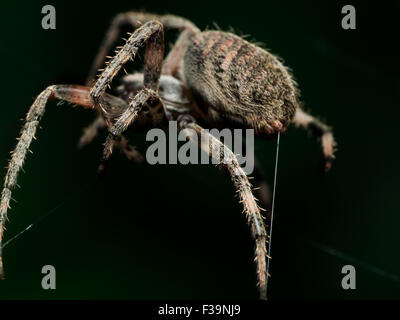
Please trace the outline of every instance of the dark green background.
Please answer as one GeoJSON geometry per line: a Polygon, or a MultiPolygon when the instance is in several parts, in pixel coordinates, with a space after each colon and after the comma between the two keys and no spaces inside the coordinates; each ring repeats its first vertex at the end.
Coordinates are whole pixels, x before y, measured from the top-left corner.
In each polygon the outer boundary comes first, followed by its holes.
{"type": "MultiPolygon", "coordinates": [[[[349,2],[239,1],[188,1],[180,2],[158,1],[35,1],[2,1],[0,26],[1,99],[0,118],[0,167],[5,167],[21,125],[21,121],[35,96],[48,85],[56,83],[83,83],[110,20],[118,12],[141,8],[160,13],[170,12],[191,19],[201,28],[217,23],[225,31],[231,26],[265,44],[291,67],[299,84],[306,107],[334,127],[339,149],[332,171],[325,176],[320,169],[320,146],[303,131],[292,128],[281,139],[273,245],[270,295],[272,299],[321,299],[400,298],[400,281],[398,165],[399,78],[398,23],[400,5],[381,1],[372,5],[349,2]],[[342,5],[354,3],[357,10],[357,30],[343,30],[340,23],[342,5]],[[52,3],[57,9],[57,29],[46,31],[41,28],[41,7],[52,3]],[[357,272],[357,289],[345,291],[341,287],[341,267],[347,264],[355,265],[357,272]]],[[[87,148],[80,151],[75,147],[83,129],[95,116],[89,111],[50,103],[32,148],[35,155],[29,155],[19,180],[22,189],[15,192],[6,235],[7,240],[38,219],[43,218],[28,231],[5,248],[4,255],[7,279],[0,283],[0,297],[17,299],[110,298],[134,299],[169,298],[257,298],[255,268],[252,262],[253,244],[229,179],[212,166],[137,166],[116,153],[104,181],[96,177],[104,133],[87,148]],[[41,267],[46,264],[55,265],[57,272],[57,289],[52,291],[41,290],[41,267]]],[[[275,141],[256,141],[256,151],[271,183],[274,169],[275,141]]],[[[144,134],[130,139],[141,151],[145,152],[144,134]]]]}

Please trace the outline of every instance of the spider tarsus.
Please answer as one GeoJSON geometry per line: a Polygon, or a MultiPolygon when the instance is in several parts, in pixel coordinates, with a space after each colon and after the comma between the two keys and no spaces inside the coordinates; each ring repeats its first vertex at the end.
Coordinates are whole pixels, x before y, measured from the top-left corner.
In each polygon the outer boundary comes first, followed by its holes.
{"type": "Polygon", "coordinates": [[[114,145],[115,145],[115,140],[117,137],[111,133],[110,133],[106,140],[105,145],[104,143],[103,160],[104,161],[108,160],[108,159],[112,153],[114,145]]]}

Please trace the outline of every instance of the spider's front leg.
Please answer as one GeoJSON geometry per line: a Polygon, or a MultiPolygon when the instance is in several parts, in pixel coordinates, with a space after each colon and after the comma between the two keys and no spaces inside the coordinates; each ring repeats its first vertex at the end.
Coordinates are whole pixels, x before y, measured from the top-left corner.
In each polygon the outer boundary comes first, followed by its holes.
{"type": "Polygon", "coordinates": [[[221,141],[217,139],[206,130],[196,124],[191,116],[183,115],[178,120],[180,128],[185,131],[187,137],[195,143],[201,138],[200,148],[218,161],[228,169],[232,180],[236,188],[245,212],[247,216],[248,223],[250,226],[252,235],[255,240],[255,259],[257,266],[257,274],[260,299],[266,299],[266,257],[268,257],[266,247],[267,239],[267,235],[260,209],[252,192],[251,185],[246,174],[241,167],[234,153],[225,145],[221,141]]]}
{"type": "MultiPolygon", "coordinates": [[[[55,98],[88,108],[95,109],[90,93],[90,88],[88,87],[73,85],[53,85],[44,90],[35,100],[28,113],[17,144],[13,152],[10,160],[5,178],[4,185],[1,195],[0,210],[0,278],[4,278],[3,266],[1,252],[4,229],[4,225],[7,219],[7,212],[10,207],[9,204],[12,198],[12,192],[17,184],[17,176],[22,166],[31,143],[34,138],[40,120],[44,114],[47,101],[55,98]]],[[[121,114],[128,107],[125,101],[121,99],[105,93],[102,97],[103,108],[111,113],[121,114]]]]}
{"type": "Polygon", "coordinates": [[[140,47],[146,45],[145,58],[144,83],[144,89],[138,92],[129,105],[129,107],[120,117],[110,130],[110,133],[106,141],[102,161],[106,161],[112,152],[113,146],[120,136],[135,119],[145,104],[151,107],[160,105],[161,101],[158,95],[158,84],[161,72],[164,52],[164,33],[162,24],[157,21],[149,21],[134,32],[126,42],[119,52],[111,59],[101,74],[91,90],[91,95],[94,101],[101,107],[101,96],[109,85],[115,76],[129,59],[133,59],[140,47]]]}
{"type": "Polygon", "coordinates": [[[158,104],[159,100],[158,94],[153,90],[144,88],[137,94],[129,104],[129,106],[124,113],[120,116],[116,122],[112,127],[108,136],[106,140],[104,149],[102,163],[106,162],[112,152],[113,147],[116,142],[120,144],[121,142],[121,135],[129,126],[136,118],[142,109],[145,104],[158,104]]]}
{"type": "Polygon", "coordinates": [[[91,95],[95,103],[100,103],[99,98],[109,85],[113,79],[127,61],[134,58],[137,52],[142,46],[146,45],[145,61],[144,84],[145,88],[156,90],[158,89],[158,82],[160,75],[164,52],[164,33],[162,24],[157,21],[149,21],[134,32],[129,38],[120,50],[107,64],[106,68],[104,69],[95,83],[91,91],[91,95]]]}

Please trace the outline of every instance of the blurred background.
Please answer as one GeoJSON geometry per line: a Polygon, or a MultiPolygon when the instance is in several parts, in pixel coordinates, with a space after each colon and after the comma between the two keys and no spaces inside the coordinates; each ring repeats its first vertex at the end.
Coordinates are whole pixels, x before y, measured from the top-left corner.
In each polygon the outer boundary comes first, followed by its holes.
{"type": "MultiPolygon", "coordinates": [[[[223,1],[109,1],[1,1],[0,58],[2,66],[0,122],[0,167],[5,167],[26,113],[35,96],[48,85],[58,83],[83,84],[97,50],[113,16],[119,12],[142,9],[151,12],[176,14],[190,19],[202,29],[213,26],[214,21],[223,31],[233,27],[237,33],[248,34],[281,57],[292,70],[299,84],[305,108],[334,127],[339,150],[331,172],[324,174],[321,169],[321,146],[304,131],[292,127],[281,139],[269,295],[273,299],[400,299],[399,171],[398,130],[400,87],[397,43],[399,2],[366,3],[337,1],[278,1],[241,2],[223,1]],[[343,30],[341,8],[348,3],[356,7],[357,30],[343,30]],[[56,7],[56,30],[43,30],[41,9],[46,3],[56,7]],[[349,264],[356,268],[356,290],[342,290],[342,267],[349,264]]],[[[137,166],[116,151],[104,180],[97,177],[97,169],[105,136],[104,132],[84,150],[78,150],[76,146],[82,131],[94,118],[93,112],[50,102],[33,146],[33,155],[29,154],[19,179],[20,188],[12,195],[19,203],[13,203],[5,236],[6,241],[34,222],[33,227],[11,242],[3,250],[7,279],[0,283],[0,299],[196,299],[219,298],[254,299],[258,297],[253,259],[253,243],[229,178],[211,165],[137,166]],[[46,291],[41,288],[41,270],[44,265],[54,265],[57,271],[57,289],[46,291]]],[[[272,186],[275,157],[275,141],[256,140],[256,153],[272,186]]],[[[128,136],[143,154],[148,145],[143,134],[128,136]]],[[[0,176],[2,181],[6,170],[2,169],[0,176]]]]}

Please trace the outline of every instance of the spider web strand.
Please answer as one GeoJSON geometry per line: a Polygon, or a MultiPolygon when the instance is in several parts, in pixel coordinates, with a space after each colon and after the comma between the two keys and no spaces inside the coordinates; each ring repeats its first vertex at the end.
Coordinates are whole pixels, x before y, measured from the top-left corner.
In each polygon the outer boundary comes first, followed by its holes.
{"type": "Polygon", "coordinates": [[[271,256],[272,235],[273,223],[275,204],[276,187],[277,181],[277,174],[278,164],[279,154],[280,136],[280,132],[278,132],[277,139],[276,153],[275,166],[274,179],[273,194],[272,203],[271,218],[269,232],[269,237],[267,262],[267,266],[266,270],[267,274],[266,283],[266,299],[268,299],[268,290],[269,272],[271,256]]]}

